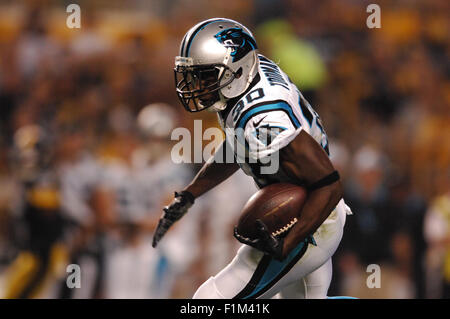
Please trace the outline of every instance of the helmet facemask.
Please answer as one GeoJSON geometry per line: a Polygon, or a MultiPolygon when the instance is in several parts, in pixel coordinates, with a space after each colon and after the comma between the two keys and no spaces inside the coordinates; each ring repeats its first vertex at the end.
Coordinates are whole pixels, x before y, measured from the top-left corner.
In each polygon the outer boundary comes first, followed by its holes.
{"type": "Polygon", "coordinates": [[[216,110],[224,109],[226,105],[225,100],[220,90],[231,83],[236,78],[237,73],[232,71],[229,67],[223,64],[189,65],[190,58],[176,57],[176,66],[174,70],[176,89],[178,96],[185,109],[191,112],[197,112],[209,108],[214,105],[216,110]]]}

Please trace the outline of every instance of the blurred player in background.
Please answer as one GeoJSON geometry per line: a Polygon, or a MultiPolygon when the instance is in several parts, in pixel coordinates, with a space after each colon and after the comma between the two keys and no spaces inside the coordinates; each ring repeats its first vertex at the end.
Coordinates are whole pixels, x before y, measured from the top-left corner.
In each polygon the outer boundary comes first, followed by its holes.
{"type": "Polygon", "coordinates": [[[15,208],[14,237],[14,242],[19,251],[18,255],[6,270],[6,280],[3,298],[49,298],[57,296],[57,292],[52,291],[52,285],[64,275],[64,266],[67,261],[67,250],[62,243],[64,230],[66,223],[61,211],[61,190],[57,174],[54,168],[55,159],[54,154],[49,147],[51,141],[49,136],[42,127],[33,124],[21,127],[14,133],[14,150],[11,160],[17,180],[20,185],[20,195],[24,200],[19,202],[15,208]]]}
{"type": "Polygon", "coordinates": [[[61,187],[61,207],[63,215],[68,222],[68,226],[65,231],[65,239],[70,255],[70,264],[78,264],[83,270],[83,276],[81,276],[81,287],[77,289],[70,289],[65,281],[61,282],[60,293],[60,298],[95,298],[100,297],[104,271],[104,234],[112,217],[106,215],[99,205],[101,194],[99,187],[101,175],[101,166],[97,159],[93,156],[88,148],[85,133],[73,126],[65,128],[59,137],[59,141],[56,148],[58,161],[56,165],[61,187]]]}
{"type": "Polygon", "coordinates": [[[215,154],[203,167],[191,183],[181,193],[176,193],[174,201],[166,208],[155,233],[153,242],[154,248],[172,224],[182,217],[193,204],[195,199],[231,176],[241,167],[247,175],[251,176],[260,188],[273,183],[285,182],[303,185],[308,189],[309,195],[302,211],[300,221],[282,238],[273,236],[261,225],[259,238],[254,242],[235,233],[235,237],[244,244],[239,250],[233,261],[214,277],[210,277],[195,293],[194,298],[270,298],[281,292],[281,297],[325,298],[330,284],[332,268],[331,258],[341,239],[346,216],[350,211],[343,201],[339,175],[330,162],[327,137],[319,117],[286,74],[281,71],[276,64],[258,53],[255,39],[249,30],[239,23],[228,19],[211,19],[202,22],[190,29],[181,42],[180,55],[175,60],[175,73],[177,93],[184,108],[192,113],[206,109],[217,112],[221,126],[226,131],[227,137],[215,154]],[[271,158],[281,165],[273,172],[264,174],[263,167],[267,168],[267,158],[273,155],[279,155],[281,160],[271,158]],[[231,151],[239,161],[230,163],[225,160],[231,151]],[[247,151],[239,154],[239,145],[247,151]]]}
{"type": "Polygon", "coordinates": [[[107,194],[106,202],[113,203],[107,209],[111,209],[114,217],[114,236],[107,254],[105,298],[168,298],[172,296],[177,276],[189,267],[191,261],[195,259],[197,253],[188,247],[196,246],[196,232],[191,232],[192,227],[181,224],[166,242],[170,249],[155,250],[151,248],[151,234],[155,229],[161,208],[165,205],[174,184],[180,187],[191,178],[191,172],[189,167],[173,164],[169,157],[171,147],[170,134],[176,124],[176,117],[170,105],[159,103],[145,106],[137,115],[137,126],[139,130],[140,140],[130,135],[120,134],[115,138],[116,156],[106,161],[103,167],[102,187],[107,194]]]}
{"type": "Polygon", "coordinates": [[[426,255],[425,261],[427,265],[426,282],[426,298],[450,298],[450,170],[438,178],[439,184],[438,194],[433,200],[430,207],[425,216],[424,228],[425,236],[429,246],[426,255]]]}

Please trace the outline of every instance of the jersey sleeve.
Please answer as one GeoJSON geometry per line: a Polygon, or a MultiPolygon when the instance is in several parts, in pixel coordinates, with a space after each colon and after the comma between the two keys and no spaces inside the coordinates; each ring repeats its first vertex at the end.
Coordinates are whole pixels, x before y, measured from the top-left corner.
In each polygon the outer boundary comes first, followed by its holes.
{"type": "Polygon", "coordinates": [[[250,159],[258,160],[269,156],[276,152],[290,143],[300,132],[302,128],[300,122],[296,117],[289,104],[282,101],[280,102],[275,102],[262,105],[253,108],[242,117],[238,124],[238,128],[243,128],[243,133],[248,151],[248,155],[250,159]]]}

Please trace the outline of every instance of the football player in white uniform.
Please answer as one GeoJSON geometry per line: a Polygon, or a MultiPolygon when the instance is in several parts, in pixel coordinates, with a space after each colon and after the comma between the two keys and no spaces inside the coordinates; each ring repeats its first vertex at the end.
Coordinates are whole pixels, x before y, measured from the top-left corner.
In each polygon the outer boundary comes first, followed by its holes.
{"type": "MultiPolygon", "coordinates": [[[[169,298],[174,292],[176,281],[196,257],[195,249],[187,249],[196,245],[197,234],[191,224],[197,222],[196,218],[183,220],[165,239],[159,250],[151,249],[151,235],[157,224],[160,210],[172,192],[172,187],[181,187],[193,178],[191,170],[187,165],[176,165],[169,159],[171,144],[170,133],[176,124],[175,114],[170,106],[160,103],[146,105],[139,113],[137,120],[140,142],[134,137],[121,138],[119,149],[126,150],[122,155],[103,164],[102,185],[110,197],[116,219],[117,239],[106,254],[105,298],[140,298],[154,299],[169,298]]],[[[193,208],[193,217],[198,215],[193,208]]]]}
{"type": "Polygon", "coordinates": [[[326,298],[332,271],[331,258],[341,239],[346,216],[350,211],[342,199],[342,189],[338,174],[329,159],[327,136],[319,117],[289,78],[276,64],[258,53],[257,44],[251,32],[244,25],[229,19],[217,18],[201,22],[189,30],[181,42],[180,55],[175,58],[175,77],[178,96],[186,111],[195,112],[207,109],[218,113],[219,121],[226,134],[226,139],[211,158],[205,164],[190,184],[175,195],[174,201],[165,209],[153,238],[154,248],[172,224],[182,217],[194,203],[195,199],[228,178],[240,168],[254,179],[259,188],[276,182],[285,182],[301,185],[308,189],[308,197],[300,214],[301,218],[284,238],[274,237],[262,226],[259,240],[251,242],[235,233],[235,237],[244,244],[238,251],[236,257],[217,275],[209,278],[194,294],[194,298],[264,298],[281,297],[326,298]]]}

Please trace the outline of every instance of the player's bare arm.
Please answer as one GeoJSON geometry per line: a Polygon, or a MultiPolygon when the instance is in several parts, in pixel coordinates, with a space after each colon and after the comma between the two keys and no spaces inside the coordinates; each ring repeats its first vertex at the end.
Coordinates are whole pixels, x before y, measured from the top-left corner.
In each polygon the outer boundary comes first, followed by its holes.
{"type": "Polygon", "coordinates": [[[194,178],[193,181],[183,190],[192,194],[195,199],[210,190],[227,179],[239,169],[239,165],[235,162],[226,164],[225,157],[226,152],[232,152],[229,148],[227,143],[224,140],[215,153],[215,155],[208,160],[203,166],[194,178]]]}
{"type": "MultiPolygon", "coordinates": [[[[299,184],[303,184],[309,187],[331,175],[335,170],[328,156],[322,147],[307,133],[302,131],[291,143],[284,148],[280,150],[280,165],[285,172],[297,180],[299,184]]],[[[309,235],[313,234],[318,227],[327,219],[342,197],[342,187],[340,181],[338,180],[328,184],[323,186],[310,191],[306,201],[300,214],[299,222],[294,226],[285,238],[282,250],[282,257],[286,256],[290,251],[309,235]]]]}

